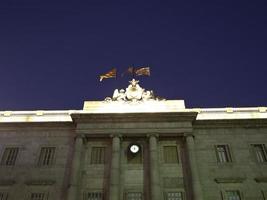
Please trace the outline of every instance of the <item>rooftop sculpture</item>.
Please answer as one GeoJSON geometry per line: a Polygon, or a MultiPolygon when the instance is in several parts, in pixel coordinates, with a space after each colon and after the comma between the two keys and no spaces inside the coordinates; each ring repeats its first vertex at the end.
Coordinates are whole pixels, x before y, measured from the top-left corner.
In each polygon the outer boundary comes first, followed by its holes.
{"type": "Polygon", "coordinates": [[[140,87],[139,82],[138,80],[132,79],[132,80],[128,82],[130,83],[126,89],[127,90],[121,89],[115,89],[112,98],[110,97],[105,98],[105,101],[120,101],[135,102],[139,101],[158,100],[156,101],[162,100],[166,100],[159,97],[155,96],[153,91],[151,90],[145,90],[144,88],[140,87]]]}

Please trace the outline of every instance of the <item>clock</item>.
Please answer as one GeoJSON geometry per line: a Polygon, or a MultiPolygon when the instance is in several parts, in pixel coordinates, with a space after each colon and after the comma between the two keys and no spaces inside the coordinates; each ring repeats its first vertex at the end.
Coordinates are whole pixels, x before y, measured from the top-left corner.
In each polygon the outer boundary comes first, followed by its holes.
{"type": "Polygon", "coordinates": [[[136,153],[138,152],[140,148],[139,147],[138,145],[134,144],[133,143],[130,147],[130,151],[135,154],[136,153]]]}

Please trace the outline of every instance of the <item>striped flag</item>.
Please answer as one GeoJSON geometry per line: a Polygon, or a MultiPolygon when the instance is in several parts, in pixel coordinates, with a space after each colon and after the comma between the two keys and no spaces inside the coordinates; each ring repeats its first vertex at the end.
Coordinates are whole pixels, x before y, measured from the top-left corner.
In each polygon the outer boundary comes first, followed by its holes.
{"type": "Polygon", "coordinates": [[[148,67],[142,67],[140,68],[135,70],[135,74],[138,76],[143,76],[141,75],[146,76],[150,76],[150,68],[148,67]]]}
{"type": "Polygon", "coordinates": [[[113,69],[106,73],[102,75],[100,75],[100,83],[103,79],[108,78],[116,78],[116,72],[117,72],[116,68],[113,68],[113,69]]]}

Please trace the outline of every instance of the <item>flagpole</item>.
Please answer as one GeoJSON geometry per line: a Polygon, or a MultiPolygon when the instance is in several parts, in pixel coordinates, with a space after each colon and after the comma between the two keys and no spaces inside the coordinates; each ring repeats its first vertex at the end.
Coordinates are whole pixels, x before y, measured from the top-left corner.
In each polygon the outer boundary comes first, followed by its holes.
{"type": "Polygon", "coordinates": [[[134,65],[131,66],[133,66],[132,79],[136,78],[135,77],[135,69],[134,65]]]}

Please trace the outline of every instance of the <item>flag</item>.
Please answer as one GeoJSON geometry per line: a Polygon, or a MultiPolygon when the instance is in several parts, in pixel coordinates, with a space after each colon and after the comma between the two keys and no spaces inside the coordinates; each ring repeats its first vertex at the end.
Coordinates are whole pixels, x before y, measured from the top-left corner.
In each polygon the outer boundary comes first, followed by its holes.
{"type": "Polygon", "coordinates": [[[100,83],[103,79],[108,78],[116,78],[116,70],[117,72],[116,68],[113,68],[113,69],[106,73],[107,74],[100,75],[100,83]]]}
{"type": "Polygon", "coordinates": [[[134,67],[130,67],[121,75],[122,77],[126,74],[133,74],[134,72],[134,67]]]}
{"type": "Polygon", "coordinates": [[[150,68],[148,67],[143,67],[135,70],[135,74],[138,76],[143,76],[141,75],[146,76],[150,76],[150,68]]]}

